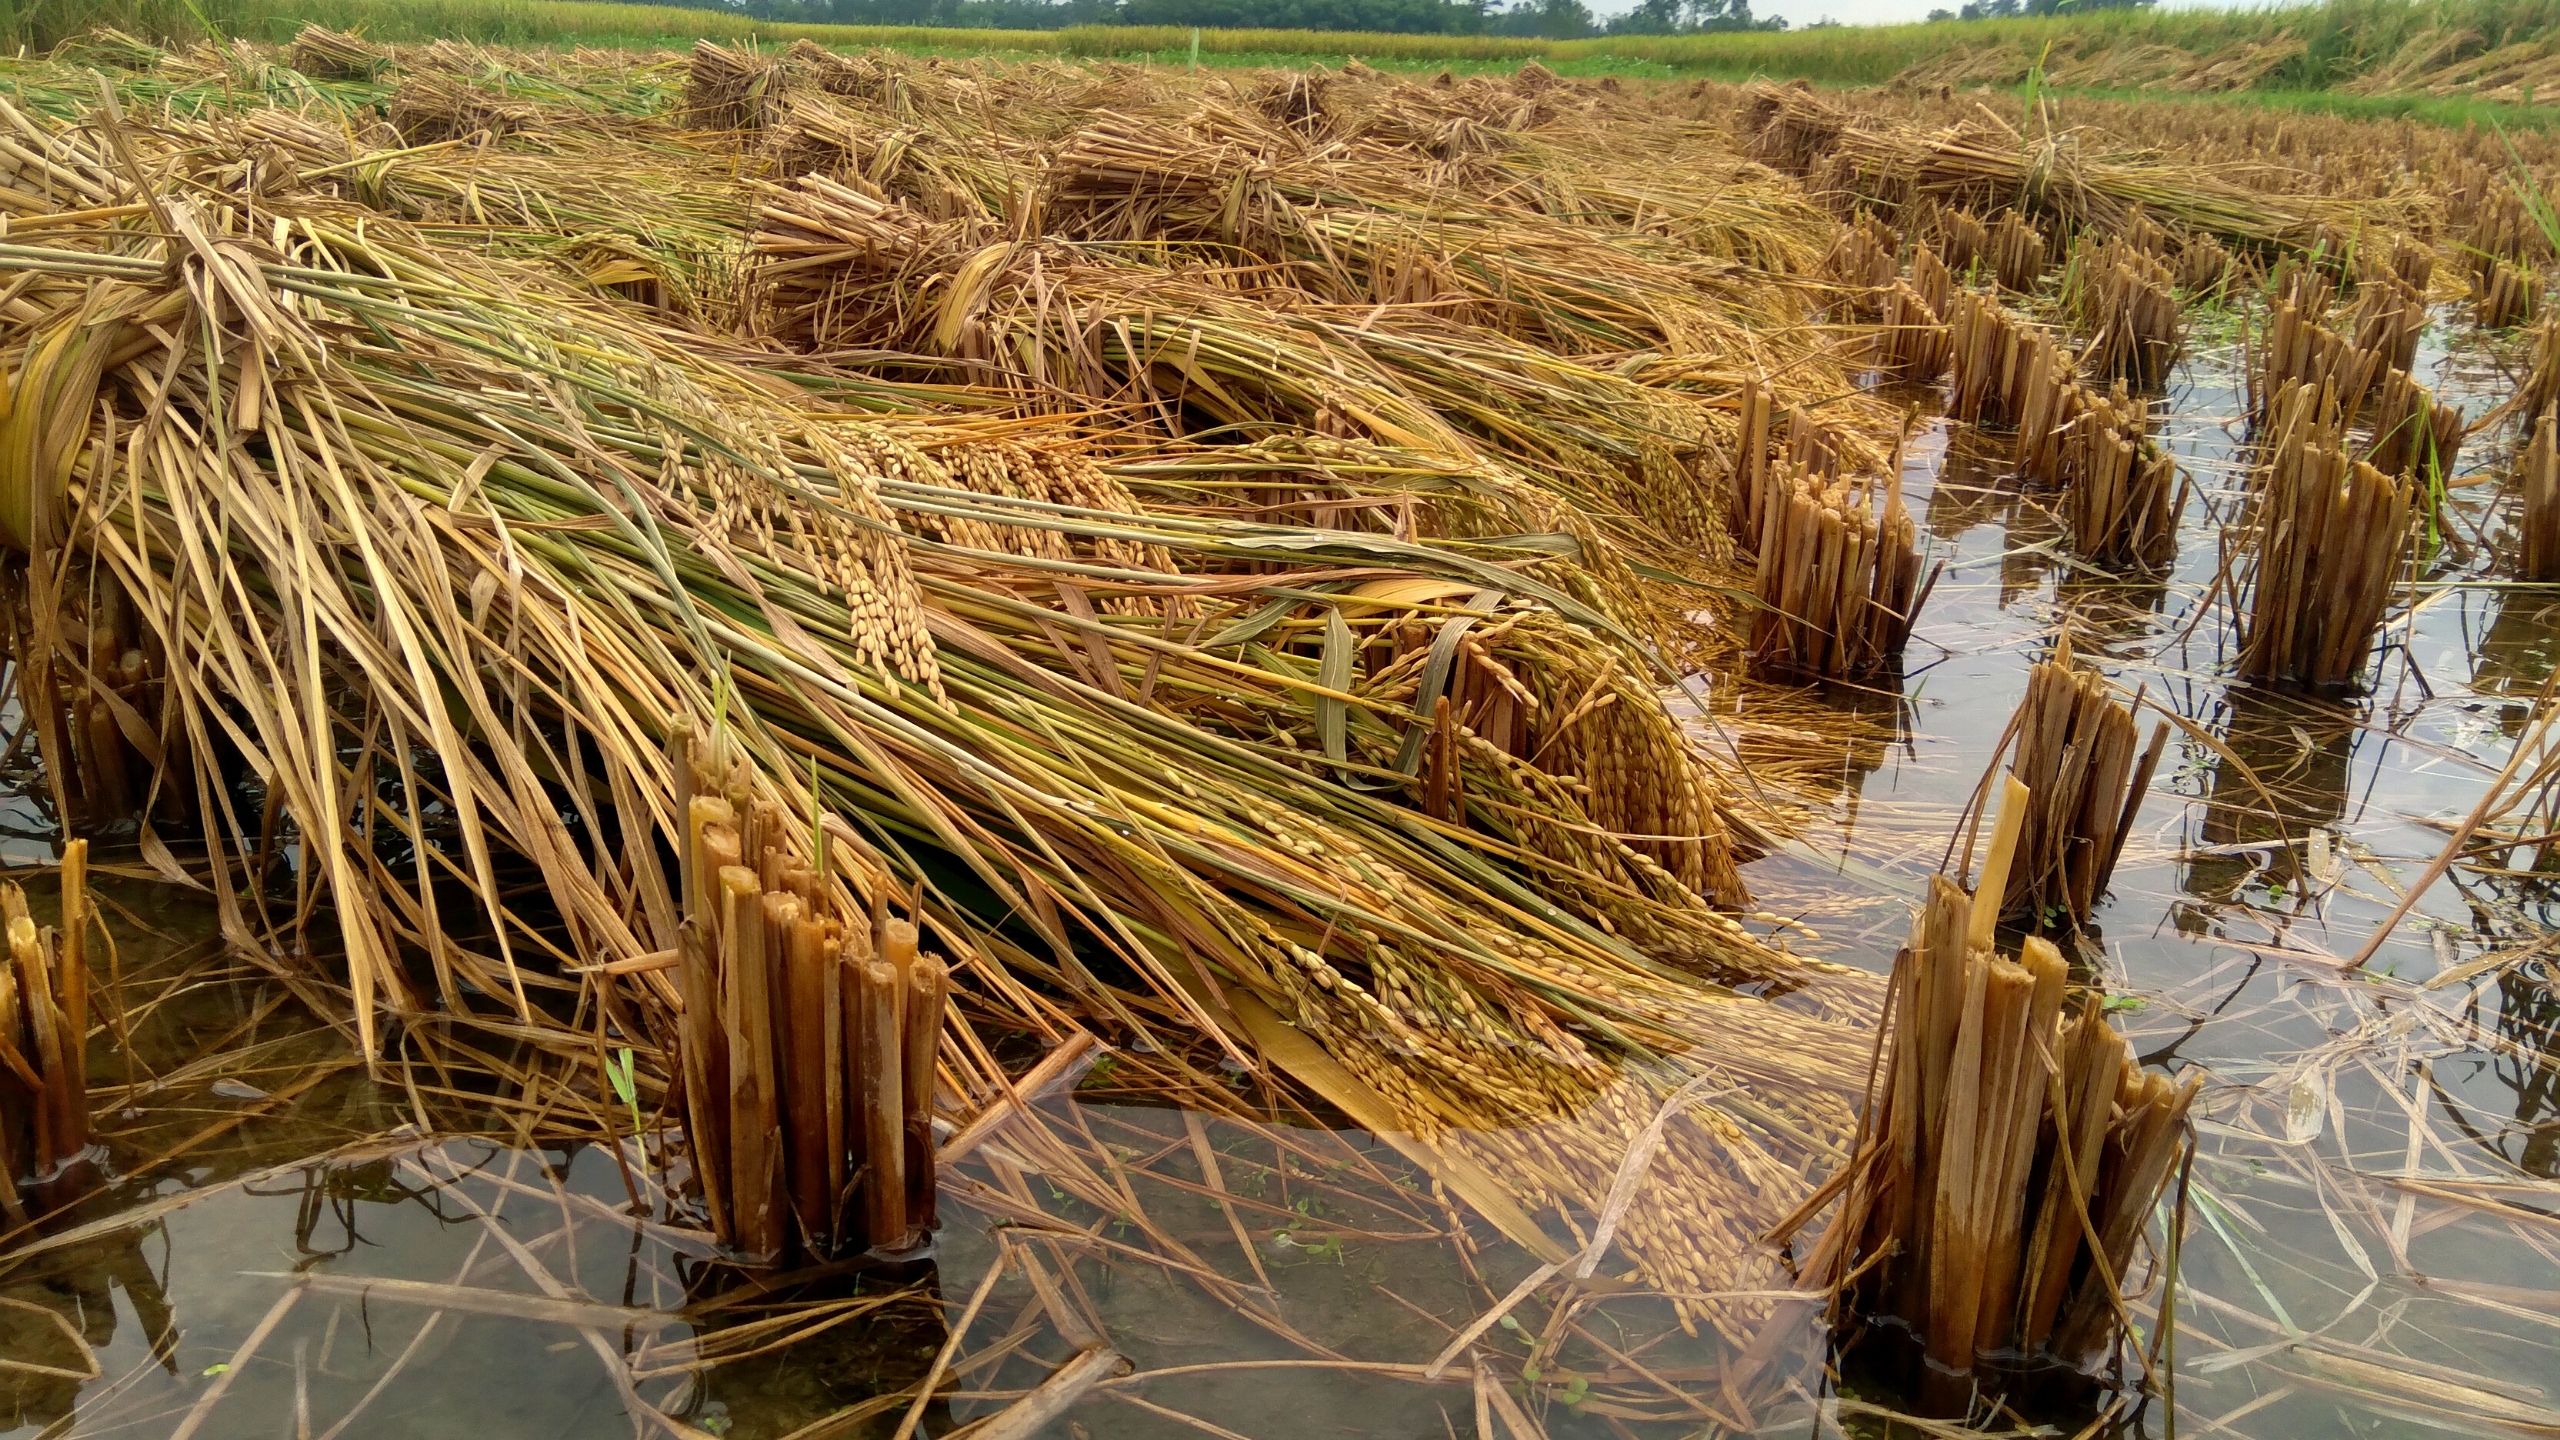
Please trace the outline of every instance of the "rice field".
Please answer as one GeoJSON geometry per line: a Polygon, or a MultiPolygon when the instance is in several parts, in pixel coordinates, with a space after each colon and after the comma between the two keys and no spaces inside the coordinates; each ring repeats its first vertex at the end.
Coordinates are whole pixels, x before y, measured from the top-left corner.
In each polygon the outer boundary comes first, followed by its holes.
{"type": "Polygon", "coordinates": [[[2560,1428],[2551,908],[2559,863],[2559,336],[2548,136],[2052,94],[2021,110],[1937,83],[1858,92],[1557,73],[1142,66],[1078,53],[969,57],[791,43],[536,48],[307,26],[265,40],[172,41],[146,23],[0,61],[0,730],[10,876],[0,910],[0,1435],[542,1432],[698,1436],[1215,1436],[2549,1433],[2560,1428]]]}
{"type": "Polygon", "coordinates": [[[2249,95],[2285,106],[2374,116],[2412,114],[2443,122],[2548,128],[2560,62],[2560,11],[2548,0],[2339,0],[2243,7],[2119,7],[1987,20],[1889,25],[1818,25],[1789,30],[1546,39],[1526,36],[1089,24],[1010,30],[931,25],[843,25],[766,21],[719,9],[599,0],[112,0],[73,6],[0,3],[0,42],[41,51],[102,26],[166,43],[233,38],[282,45],[310,22],[392,43],[458,42],[663,49],[706,38],[779,47],[804,39],[842,50],[876,46],[944,56],[1046,55],[1194,66],[1337,66],[1350,59],[1385,68],[1506,70],[1532,59],[1562,74],[1808,79],[1825,84],[2061,89],[2163,96],[2249,95]]]}

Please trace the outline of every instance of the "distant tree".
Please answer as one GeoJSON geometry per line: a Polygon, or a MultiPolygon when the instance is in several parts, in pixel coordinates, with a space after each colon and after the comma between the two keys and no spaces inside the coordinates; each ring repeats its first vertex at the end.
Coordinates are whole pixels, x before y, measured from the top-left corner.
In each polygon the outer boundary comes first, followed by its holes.
{"type": "Polygon", "coordinates": [[[1579,38],[1599,33],[1589,9],[1583,0],[1518,0],[1510,7],[1489,17],[1485,33],[1546,38],[1579,38]]]}
{"type": "Polygon", "coordinates": [[[1539,16],[1537,33],[1544,38],[1561,39],[1584,37],[1595,33],[1596,29],[1592,14],[1584,0],[1538,0],[1537,9],[1539,16]]]}
{"type": "Polygon", "coordinates": [[[1956,12],[1940,8],[1929,11],[1926,17],[1927,23],[1936,23],[1955,20],[1959,18],[1956,12]]]}
{"type": "Polygon", "coordinates": [[[1944,19],[1972,20],[2013,17],[2020,15],[2049,15],[2071,13],[2090,10],[2144,8],[2155,4],[2157,0],[1966,0],[1960,10],[1951,15],[1942,10],[1932,10],[1928,18],[1933,21],[1944,19]]]}
{"type": "Polygon", "coordinates": [[[1641,0],[1633,9],[1610,20],[1606,28],[1609,34],[1655,35],[1675,33],[1682,27],[1683,0],[1641,0]]]}
{"type": "Polygon", "coordinates": [[[1628,13],[1612,18],[1606,29],[1610,34],[1668,34],[1785,29],[1787,23],[1783,17],[1757,18],[1752,11],[1751,0],[1642,0],[1628,13]]]}

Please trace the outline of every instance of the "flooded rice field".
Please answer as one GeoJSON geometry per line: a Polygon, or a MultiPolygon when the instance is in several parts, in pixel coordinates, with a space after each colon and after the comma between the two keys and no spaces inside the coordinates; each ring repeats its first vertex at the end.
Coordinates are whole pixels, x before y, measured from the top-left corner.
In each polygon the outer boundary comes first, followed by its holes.
{"type": "Polygon", "coordinates": [[[385,45],[311,25],[284,46],[87,34],[50,56],[0,56],[0,779],[0,1421],[5,1436],[474,1436],[1656,1440],[1687,1436],[2557,1434],[2550,858],[2560,839],[2560,314],[2540,315],[2560,251],[2560,136],[1997,95],[1336,70],[1237,72],[700,44],[686,54],[385,45]]]}
{"type": "MultiPolygon", "coordinates": [[[[885,1436],[1030,1433],[995,1421],[1081,1353],[1109,1357],[1062,1435],[1358,1437],[1881,1432],[1893,1407],[1805,1314],[1771,1346],[1792,1398],[1747,1414],[1707,1384],[1708,1358],[1643,1295],[1523,1293],[1544,1272],[1380,1138],[1208,1061],[1230,1084],[1200,1091],[1143,1050],[1048,1056],[1036,1102],[946,1142],[942,1232],[908,1260],[762,1274],[727,1267],[647,1158],[673,1140],[638,1115],[640,1140],[555,1140],[533,1095],[488,1096],[416,1059],[366,1074],[343,1036],[268,971],[232,957],[204,903],[100,868],[117,968],[106,1022],[133,1044],[98,1094],[106,1183],[0,1269],[0,1432],[13,1436],[885,1436]],[[1512,1354],[1534,1389],[1446,1383],[1450,1363],[1478,1350],[1512,1354]]],[[[2160,1358],[2160,1381],[2072,1414],[1983,1418],[2107,1436],[2552,1433],[2560,1412],[2560,1023],[2550,882],[2530,845],[2465,847],[2438,876],[2429,867],[2527,732],[2560,650],[2560,592],[2498,581],[2511,434],[2472,443],[2368,696],[2318,699],[2225,682],[2231,637],[2214,597],[2249,449],[2235,353],[2201,346],[2168,389],[2160,431],[2189,477],[2174,571],[2126,585],[2072,561],[2045,504],[1965,427],[1930,421],[1905,450],[1906,490],[1943,570],[1897,686],[1791,691],[1694,681],[1679,693],[1713,743],[1749,747],[1758,717],[1818,709],[1860,730],[1795,840],[1748,871],[1776,937],[1881,971],[1984,783],[2031,664],[2063,636],[2173,726],[2109,898],[2069,954],[2149,1065],[2207,1072],[2171,1283],[2136,1301],[2138,1346],[2160,1358]]],[[[2439,392],[2478,411],[2512,389],[2511,354],[2444,317],[2424,353],[2439,392]]]]}

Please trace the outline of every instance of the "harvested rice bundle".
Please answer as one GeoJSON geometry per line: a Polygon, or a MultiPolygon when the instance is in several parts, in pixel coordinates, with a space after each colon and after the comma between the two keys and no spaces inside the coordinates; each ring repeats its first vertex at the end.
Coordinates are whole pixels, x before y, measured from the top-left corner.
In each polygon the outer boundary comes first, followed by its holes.
{"type": "Polygon", "coordinates": [[[2093,396],[2061,440],[2061,511],[2072,551],[2100,567],[2123,571],[2156,570],[2172,557],[2175,547],[2176,496],[2181,480],[2175,460],[2147,434],[2137,403],[2121,396],[2093,396]]]}
{"type": "Polygon", "coordinates": [[[914,112],[903,72],[888,53],[875,50],[860,56],[846,56],[805,38],[794,42],[779,60],[786,82],[804,82],[824,94],[874,105],[900,119],[913,119],[914,112]]]}
{"type": "Polygon", "coordinates": [[[2414,494],[2412,483],[2350,456],[2336,417],[2334,393],[2289,385],[2275,406],[2276,429],[2253,476],[2258,515],[2245,540],[2238,673],[2245,678],[2289,682],[2320,689],[2351,684],[2360,672],[2412,546],[2414,494]]]}
{"type": "Polygon", "coordinates": [[[785,95],[787,80],[784,65],[749,48],[724,46],[708,39],[697,40],[691,53],[680,111],[680,123],[695,129],[742,133],[762,131],[772,123],[785,95]]]}
{"type": "Polygon", "coordinates": [[[2430,320],[2425,290],[2395,275],[2377,276],[2360,284],[2348,314],[2343,319],[2345,333],[2350,334],[2357,349],[2377,354],[2386,366],[2406,371],[2414,368],[2418,343],[2430,320]]]}
{"type": "Polygon", "coordinates": [[[978,366],[1024,393],[1073,405],[1122,404],[1178,436],[1205,422],[1250,435],[1293,429],[1374,440],[1438,457],[1521,467],[1534,483],[1579,496],[1588,513],[1620,517],[1611,533],[1637,552],[1679,567],[1727,553],[1711,411],[1678,394],[1678,382],[1583,366],[1483,329],[1450,323],[1429,311],[1383,315],[1375,307],[1277,306],[1236,295],[1222,269],[1172,270],[1132,262],[1106,248],[1000,240],[968,222],[937,222],[813,175],[769,196],[753,241],[763,279],[759,303],[766,332],[801,349],[887,345],[978,366]]]}
{"type": "Polygon", "coordinates": [[[373,80],[393,63],[387,50],[364,42],[357,35],[336,31],[314,23],[304,25],[295,36],[287,53],[294,68],[316,79],[341,80],[373,80]]]}
{"type": "Polygon", "coordinates": [[[763,150],[774,176],[822,175],[860,189],[880,200],[897,199],[934,220],[982,219],[992,221],[1029,213],[1038,181],[1039,160],[1032,147],[992,135],[964,141],[937,127],[887,124],[878,116],[830,94],[795,89],[785,94],[766,133],[763,150]]]}
{"type": "Polygon", "coordinates": [[[2387,475],[2407,475],[2425,483],[2430,494],[2441,494],[2444,481],[2452,476],[2457,453],[2467,432],[2466,418],[2460,407],[2438,403],[2429,389],[2415,381],[2404,371],[2393,367],[2386,372],[2370,405],[2373,440],[2364,458],[2387,475]]]}
{"type": "Polygon", "coordinates": [[[503,68],[490,50],[475,43],[441,37],[421,47],[403,50],[400,60],[401,68],[411,71],[438,71],[453,75],[476,75],[503,68]]]}
{"type": "Polygon", "coordinates": [[[2167,740],[2169,724],[2159,721],[2138,756],[2134,716],[2093,668],[2075,662],[2066,640],[2054,656],[2035,665],[2014,721],[2010,774],[2026,788],[2025,812],[2002,903],[2002,916],[2034,926],[2084,925],[2106,889],[2167,740]]]}
{"type": "Polygon", "coordinates": [[[2547,409],[2531,422],[2531,438],[2519,461],[2519,578],[2540,582],[2560,581],[2560,418],[2547,409]]]}
{"type": "MultiPolygon", "coordinates": [[[[1442,820],[1467,820],[1470,797],[1460,762],[1471,751],[1486,765],[1513,769],[1521,785],[1533,789],[1566,776],[1595,827],[1548,825],[1521,811],[1495,825],[1554,862],[1560,891],[1587,887],[1630,936],[1660,953],[1681,953],[1701,925],[1714,932],[1729,923],[1701,909],[1701,899],[1738,907],[1747,900],[1711,778],[1645,677],[1616,662],[1615,655],[1544,607],[1512,607],[1490,614],[1473,601],[1457,616],[1445,611],[1467,598],[1455,587],[1393,583],[1355,588],[1349,599],[1371,639],[1363,645],[1364,676],[1356,690],[1383,714],[1406,710],[1424,720],[1407,731],[1393,767],[1413,776],[1420,810],[1442,820]],[[1612,904],[1596,891],[1652,896],[1651,907],[1612,904]]],[[[1713,967],[1713,954],[1682,958],[1713,967]]]]}
{"type": "Polygon", "coordinates": [[[1757,546],[1756,592],[1761,603],[1754,615],[1752,654],[1758,663],[1781,672],[1820,677],[1852,677],[1896,670],[1926,588],[1917,527],[1902,499],[1898,471],[1882,482],[1827,480],[1790,461],[1778,465],[1757,546]],[[1875,510],[1880,487],[1882,512],[1875,510]]]}
{"type": "Polygon", "coordinates": [[[87,840],[75,839],[66,844],[60,868],[61,922],[58,927],[37,927],[20,886],[0,883],[0,931],[5,931],[5,953],[0,953],[0,1161],[0,1217],[22,1229],[31,1219],[27,1190],[35,1192],[35,1214],[51,1210],[68,1200],[68,1173],[88,1149],[91,1119],[87,1086],[87,1051],[90,1020],[87,938],[94,919],[87,890],[87,840]]]}
{"type": "Polygon", "coordinates": [[[1801,176],[1832,149],[1850,123],[1846,112],[1815,98],[1809,83],[1798,79],[1787,86],[1757,86],[1746,94],[1740,129],[1748,138],[1747,152],[1753,160],[1801,176]]]}
{"type": "Polygon", "coordinates": [[[55,46],[50,54],[50,59],[100,69],[112,69],[139,73],[153,70],[169,57],[169,52],[160,45],[108,24],[89,28],[55,46]]]}
{"type": "Polygon", "coordinates": [[[2335,233],[2408,229],[2406,207],[2373,201],[2272,191],[2263,185],[2162,164],[2154,155],[2097,153],[2086,133],[2064,132],[2030,138],[1979,109],[1962,126],[1922,128],[1875,116],[1851,116],[1834,101],[1805,87],[1752,86],[1741,127],[1755,155],[1799,175],[1836,160],[1861,194],[1923,200],[1989,213],[2018,203],[2060,233],[2113,233],[2141,214],[2170,230],[2202,232],[2261,253],[2314,250],[2335,233]]]}
{"type": "Polygon", "coordinates": [[[1873,320],[1883,312],[1884,297],[1899,280],[1896,238],[1870,215],[1861,215],[1843,229],[1823,269],[1845,292],[1841,300],[1848,313],[1873,320]]]}
{"type": "Polygon", "coordinates": [[[2032,293],[2047,267],[2047,243],[2044,236],[2016,210],[2005,210],[1991,232],[1989,256],[1991,270],[2001,288],[2018,293],[2032,293]]]}
{"type": "Polygon", "coordinates": [[[1897,380],[1905,384],[1933,385],[1946,374],[1954,356],[1953,334],[1913,286],[1898,281],[1888,290],[1881,320],[1879,366],[1897,380]]]}
{"type": "Polygon", "coordinates": [[[1048,164],[1037,210],[1048,234],[1070,240],[1114,243],[1231,269],[1237,281],[1343,304],[1428,306],[1441,318],[1480,325],[1570,356],[1648,350],[1707,352],[1739,348],[1738,318],[1761,319],[1793,299],[1681,244],[1504,203],[1468,204],[1435,187],[1415,186],[1371,152],[1310,143],[1230,110],[1208,104],[1171,128],[1159,120],[1106,113],[1068,138],[1048,164]]]}
{"type": "Polygon", "coordinates": [[[2475,288],[2474,301],[2478,323],[2485,328],[2502,329],[2531,322],[2540,311],[2542,280],[2538,271],[2503,260],[2496,260],[2487,266],[2475,288]]]}
{"type": "Polygon", "coordinates": [[[2065,304],[2078,331],[2088,338],[2082,355],[2084,371],[2096,382],[2121,382],[2141,391],[2158,390],[2166,381],[2184,338],[2184,314],[2176,296],[2174,278],[2166,266],[2135,246],[2118,241],[2084,242],[2075,249],[2063,283],[2065,304]]]}
{"type": "Polygon", "coordinates": [[[542,121],[541,107],[505,96],[437,70],[409,74],[392,93],[387,113],[389,123],[410,146],[457,141],[485,142],[503,139],[537,127],[542,121]]]}
{"type": "Polygon", "coordinates": [[[506,146],[408,143],[384,125],[354,135],[324,112],[269,109],[161,120],[126,129],[125,144],[171,183],[211,188],[257,201],[294,195],[370,208],[418,222],[439,235],[459,235],[484,252],[539,263],[593,293],[611,296],[712,335],[733,325],[742,184],[732,165],[702,166],[697,153],[608,124],[569,134],[527,130],[506,146]]]}
{"type": "Polygon", "coordinates": [[[1311,136],[1323,134],[1331,127],[1332,117],[1326,99],[1337,83],[1337,77],[1320,69],[1312,71],[1292,70],[1267,78],[1248,101],[1276,125],[1311,136]]]}
{"type": "Polygon", "coordinates": [[[2317,320],[2318,310],[2302,308],[2290,300],[2278,300],[2271,309],[2268,326],[2246,372],[2252,412],[2263,418],[2269,416],[2276,401],[2294,386],[2331,391],[2341,408],[2340,425],[2352,425],[2385,369],[2382,354],[2362,348],[2317,320]]]}
{"type": "Polygon", "coordinates": [[[2120,1301],[2139,1245],[2185,1149],[2187,1116],[2202,1077],[2177,1081],[2145,1070],[2092,996],[2070,1005],[2067,964],[2050,943],[2031,937],[2015,959],[1997,954],[1993,942],[2024,790],[2013,778],[1980,891],[1973,897],[1938,875],[1895,968],[1894,1039],[1877,1074],[1869,1113],[1879,1117],[1824,1248],[1857,1295],[1856,1313],[1898,1317],[1910,1330],[1927,1404],[1960,1407],[1974,1388],[1977,1367],[2046,1359],[2090,1373],[2124,1334],[2120,1301]]]}

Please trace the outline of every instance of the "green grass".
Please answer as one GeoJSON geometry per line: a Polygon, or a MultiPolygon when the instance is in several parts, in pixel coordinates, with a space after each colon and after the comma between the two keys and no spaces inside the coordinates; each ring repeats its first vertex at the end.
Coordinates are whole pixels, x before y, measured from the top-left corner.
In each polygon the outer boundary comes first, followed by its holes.
{"type": "Polygon", "coordinates": [[[594,3],[589,0],[0,0],[0,43],[44,49],[91,27],[110,26],[152,39],[189,40],[209,32],[269,41],[287,40],[309,20],[387,41],[423,41],[444,38],[493,44],[635,46],[686,45],[698,38],[783,43],[804,37],[843,49],[876,46],[980,52],[1060,51],[1062,32],[979,30],[918,26],[846,26],[763,22],[717,11],[663,5],[594,3]]]}
{"type": "Polygon", "coordinates": [[[2230,95],[2088,88],[2048,89],[2049,94],[2099,99],[2208,105],[2242,103],[2255,107],[2362,120],[2403,120],[2451,128],[2502,129],[2512,132],[2560,130],[2560,105],[2526,104],[2451,96],[2349,94],[2337,91],[2259,90],[2230,95]]]}
{"type": "MultiPolygon", "coordinates": [[[[2517,43],[2560,47],[2560,0],[2329,0],[2317,5],[2246,9],[2123,9],[1997,21],[1552,41],[1531,38],[1272,30],[1204,31],[1198,39],[1206,63],[1329,64],[1355,57],[1380,65],[1501,68],[1536,59],[1566,73],[1804,77],[1840,84],[1878,84],[1916,64],[1955,52],[1994,49],[2028,56],[2163,45],[2201,56],[2268,41],[2299,42],[2300,52],[2259,82],[2266,90],[2291,95],[2321,92],[2454,35],[2457,56],[2517,43]]],[[[804,37],[837,47],[889,46],[960,53],[1033,52],[1175,61],[1188,58],[1193,32],[1177,27],[1084,26],[1050,32],[777,24],[709,10],[577,0],[0,0],[0,43],[45,48],[89,25],[106,24],[156,38],[188,38],[208,30],[266,40],[286,39],[307,18],[386,40],[456,39],[519,44],[671,45],[701,37],[782,42],[804,37]]],[[[2364,113],[2462,120],[2464,101],[2358,100],[2364,113]]]]}

